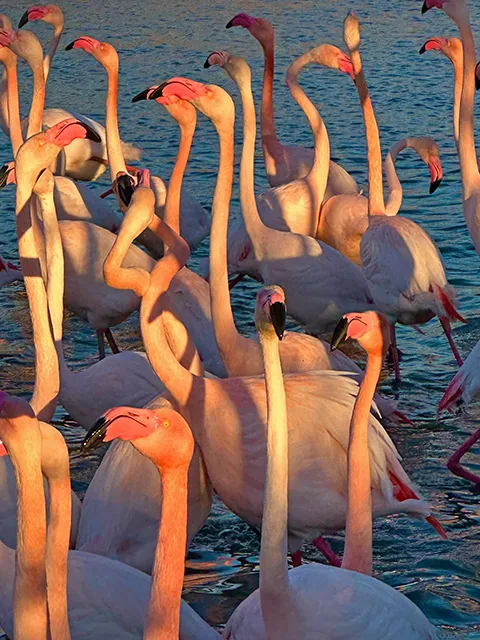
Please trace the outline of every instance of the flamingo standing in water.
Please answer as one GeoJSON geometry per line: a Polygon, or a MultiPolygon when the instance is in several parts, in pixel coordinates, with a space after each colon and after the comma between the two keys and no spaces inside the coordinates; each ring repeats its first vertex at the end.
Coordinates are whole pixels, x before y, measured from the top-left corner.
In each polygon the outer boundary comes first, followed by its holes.
{"type": "MultiPolygon", "coordinates": [[[[235,16],[225,27],[229,28],[239,26],[246,28],[261,45],[264,53],[264,70],[261,107],[261,127],[262,147],[264,156],[267,178],[272,187],[279,186],[302,178],[309,173],[314,162],[315,156],[314,150],[301,147],[281,144],[277,137],[274,119],[273,96],[274,62],[274,29],[270,22],[262,18],[255,18],[243,13],[235,16]]],[[[333,195],[340,193],[358,193],[358,188],[356,182],[340,165],[329,160],[328,181],[322,197],[324,201],[333,195]]]]}
{"type": "Polygon", "coordinates": [[[146,430],[126,433],[115,427],[109,435],[123,439],[131,438],[137,447],[155,461],[154,472],[162,477],[166,501],[162,510],[162,525],[157,531],[157,559],[165,552],[171,552],[171,563],[156,562],[153,580],[144,573],[115,560],[79,551],[68,551],[69,514],[68,509],[69,473],[68,452],[63,439],[54,428],[45,423],[38,423],[25,401],[0,393],[0,435],[6,446],[0,445],[0,455],[11,454],[19,482],[19,528],[22,532],[15,551],[0,542],[0,622],[10,638],[44,640],[50,638],[94,640],[101,630],[102,640],[145,637],[153,640],[161,629],[171,630],[175,623],[177,632],[174,637],[180,640],[211,640],[220,638],[180,597],[183,580],[183,546],[186,524],[186,477],[192,449],[192,438],[188,439],[188,427],[176,412],[166,409],[158,413],[158,424],[164,428],[147,437],[146,430]],[[45,503],[42,492],[42,470],[53,490],[47,530],[45,519],[45,503]],[[169,446],[174,438],[177,442],[174,450],[169,446]],[[170,483],[175,475],[176,484],[170,483]],[[178,445],[183,438],[183,448],[178,445]]]}
{"type": "Polygon", "coordinates": [[[227,625],[224,636],[232,640],[281,640],[335,637],[339,640],[384,638],[389,639],[433,640],[436,636],[435,630],[421,611],[405,596],[372,577],[372,537],[371,482],[368,440],[370,410],[388,341],[388,325],[385,319],[372,312],[361,314],[348,314],[341,320],[333,338],[334,347],[345,337],[354,338],[367,352],[367,369],[352,411],[348,449],[348,492],[344,557],[341,568],[312,564],[288,570],[287,559],[289,499],[289,449],[292,445],[278,344],[283,334],[278,318],[286,318],[276,287],[267,287],[257,293],[256,322],[263,354],[268,403],[267,424],[267,460],[260,554],[260,587],[236,608],[227,625]]]}
{"type": "Polygon", "coordinates": [[[419,225],[404,217],[385,215],[382,182],[382,163],[378,128],[363,72],[359,49],[360,41],[358,17],[352,11],[344,21],[344,38],[351,55],[358,90],[364,115],[368,154],[369,180],[369,225],[362,238],[360,248],[362,264],[373,297],[378,308],[389,317],[391,325],[391,337],[396,379],[401,379],[395,337],[395,321],[404,324],[422,324],[438,316],[459,367],[462,362],[451,335],[450,318],[464,321],[455,308],[455,298],[453,288],[448,284],[439,251],[429,236],[419,225]]]}
{"type": "MultiPolygon", "coordinates": [[[[73,117],[85,122],[98,134],[100,138],[99,142],[79,140],[73,142],[60,156],[59,168],[63,174],[77,180],[96,180],[102,175],[108,165],[107,152],[106,132],[104,127],[90,118],[76,113],[57,108],[51,108],[44,111],[42,121],[43,126],[48,128],[69,117],[73,117]]],[[[53,27],[53,36],[43,63],[45,82],[47,81],[53,58],[57,50],[64,29],[64,15],[62,10],[58,5],[50,4],[48,5],[36,5],[25,11],[20,20],[18,27],[21,28],[30,22],[41,21],[53,27]]],[[[122,141],[121,144],[124,155],[128,162],[141,160],[141,151],[132,145],[122,141]]]]}
{"type": "MultiPolygon", "coordinates": [[[[216,491],[228,507],[255,526],[261,523],[263,484],[265,465],[265,425],[266,398],[263,378],[251,377],[210,380],[193,375],[178,363],[169,349],[162,323],[163,310],[168,303],[163,294],[165,282],[149,289],[143,298],[142,317],[149,320],[142,325],[142,336],[153,366],[179,410],[188,420],[204,458],[208,474],[216,491]]],[[[292,439],[291,456],[291,508],[289,526],[291,550],[296,552],[304,539],[314,539],[320,531],[332,531],[334,526],[343,523],[345,503],[339,492],[344,481],[348,412],[352,405],[356,386],[352,380],[336,372],[316,372],[286,375],[286,381],[292,439]],[[333,472],[331,463],[326,464],[326,457],[331,461],[333,455],[336,461],[333,472]]],[[[228,207],[231,166],[231,151],[234,110],[233,102],[226,92],[214,85],[205,86],[182,78],[175,78],[151,93],[154,99],[164,92],[169,100],[187,99],[212,120],[221,138],[221,163],[215,196],[218,206],[228,207]]],[[[380,465],[374,475],[381,484],[373,483],[374,503],[394,510],[425,508],[411,493],[402,493],[410,482],[398,462],[394,448],[386,433],[372,416],[370,445],[380,465]],[[380,486],[392,491],[389,499],[380,486]],[[407,494],[414,499],[403,502],[407,494]],[[396,505],[387,506],[392,497],[396,505]]],[[[103,419],[91,429],[91,437],[100,438],[109,422],[103,419]]],[[[161,273],[156,266],[151,276],[151,281],[160,280],[161,273]]],[[[133,408],[128,414],[134,418],[136,414],[133,408]]],[[[132,280],[139,280],[136,271],[132,280]]]]}
{"type": "MultiPolygon", "coordinates": [[[[77,49],[82,49],[88,53],[101,64],[107,74],[108,84],[106,104],[106,118],[108,157],[114,187],[118,197],[120,207],[125,210],[129,203],[129,198],[134,186],[132,177],[128,174],[119,133],[117,110],[119,57],[113,46],[106,42],[102,43],[84,35],[67,45],[66,50],[77,49]]],[[[195,248],[209,233],[209,221],[206,211],[185,188],[182,192],[180,204],[180,225],[182,237],[186,239],[191,248],[195,248]]],[[[164,219],[167,190],[165,182],[156,176],[150,176],[151,185],[156,197],[155,212],[160,217],[164,219]]],[[[158,258],[163,255],[163,247],[157,236],[150,229],[138,240],[143,244],[158,258]]]]}

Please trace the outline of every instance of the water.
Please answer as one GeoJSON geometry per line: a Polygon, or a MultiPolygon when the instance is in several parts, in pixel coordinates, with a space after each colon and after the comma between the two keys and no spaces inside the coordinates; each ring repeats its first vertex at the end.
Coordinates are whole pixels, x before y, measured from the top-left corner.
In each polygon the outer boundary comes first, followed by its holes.
{"type": "MultiPolygon", "coordinates": [[[[131,3],[121,0],[101,2],[62,2],[67,19],[63,45],[83,34],[111,42],[119,51],[121,63],[119,108],[122,137],[143,147],[145,165],[163,177],[170,175],[178,138],[177,127],[161,107],[151,103],[130,104],[131,97],[146,87],[178,74],[224,86],[238,102],[234,84],[218,69],[203,70],[203,62],[211,50],[222,48],[247,57],[252,67],[255,97],[261,96],[262,50],[247,32],[239,28],[226,31],[224,25],[240,10],[269,18],[276,26],[277,48],[275,96],[278,134],[282,141],[313,146],[307,122],[284,86],[284,69],[297,56],[322,41],[343,47],[341,27],[350,2],[261,0],[225,6],[220,2],[131,3]]],[[[404,458],[405,468],[420,487],[449,533],[448,541],[441,540],[427,525],[396,517],[375,523],[374,540],[375,575],[408,595],[448,637],[480,639],[479,499],[470,493],[468,484],[450,474],[444,465],[450,454],[477,425],[478,407],[471,406],[468,413],[435,420],[436,406],[456,367],[438,322],[430,322],[421,337],[411,329],[398,329],[398,340],[404,355],[402,366],[404,380],[397,392],[401,408],[415,424],[389,430],[404,458]]],[[[363,26],[363,61],[381,132],[383,150],[405,135],[432,135],[439,145],[446,178],[435,195],[428,196],[428,171],[412,152],[404,152],[397,164],[404,191],[403,213],[423,225],[441,249],[450,282],[455,286],[467,324],[454,326],[454,336],[464,357],[480,337],[480,315],[478,311],[479,260],[468,238],[461,207],[461,186],[451,124],[452,70],[449,61],[435,53],[418,56],[418,50],[428,37],[457,35],[451,22],[438,10],[420,17],[421,1],[399,0],[393,4],[378,0],[365,0],[355,6],[363,26]]],[[[217,503],[211,518],[195,540],[188,562],[184,597],[213,624],[221,627],[240,601],[257,586],[259,543],[252,530],[217,503]]],[[[301,84],[320,108],[328,128],[333,155],[361,184],[366,185],[366,153],[362,120],[357,95],[348,79],[333,72],[313,68],[302,73],[301,84]]],[[[29,398],[34,377],[30,324],[23,285],[17,284],[0,290],[0,388],[29,398]]],[[[104,71],[88,54],[60,50],[55,61],[47,93],[47,106],[67,107],[103,121],[106,80],[104,71]]],[[[217,138],[211,123],[200,117],[185,183],[206,207],[210,207],[217,167],[217,138]]],[[[64,323],[66,355],[73,369],[94,363],[97,348],[94,333],[75,318],[68,317],[64,323]]],[[[13,188],[1,192],[0,251],[7,259],[17,259],[14,227],[13,188]]],[[[252,334],[255,283],[249,282],[235,287],[232,303],[240,332],[252,334]]],[[[84,432],[59,408],[54,419],[72,448],[79,444],[84,432]]],[[[139,348],[138,317],[134,316],[116,332],[121,348],[139,348]]],[[[90,462],[72,460],[73,487],[82,494],[95,469],[90,462]]],[[[22,64],[20,82],[24,114],[28,104],[31,78],[22,64]]],[[[26,7],[9,0],[1,7],[16,23],[26,7]]],[[[258,152],[256,178],[258,192],[266,187],[262,158],[258,152]]],[[[5,137],[0,138],[0,160],[10,160],[11,153],[5,137]]],[[[35,23],[34,30],[44,40],[51,35],[48,26],[35,23]]],[[[207,242],[197,250],[191,261],[193,267],[208,251],[207,242]]],[[[232,215],[239,216],[238,184],[235,185],[232,215]]],[[[478,447],[467,463],[479,473],[478,447]]],[[[342,550],[342,535],[329,539],[336,550],[342,550]]],[[[383,392],[393,396],[391,378],[383,383],[383,392]]],[[[477,25],[480,11],[472,6],[472,24],[477,25]]],[[[105,178],[92,187],[100,191],[109,182],[105,178]]],[[[319,561],[319,556],[308,547],[306,557],[319,561]]]]}

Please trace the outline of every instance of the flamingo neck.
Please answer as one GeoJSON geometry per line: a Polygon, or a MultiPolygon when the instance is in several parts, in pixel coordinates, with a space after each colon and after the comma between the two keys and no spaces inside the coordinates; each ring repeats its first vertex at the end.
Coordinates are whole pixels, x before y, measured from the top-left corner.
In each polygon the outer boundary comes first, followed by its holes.
{"type": "Polygon", "coordinates": [[[190,153],[196,123],[195,121],[187,126],[180,124],[180,140],[179,147],[175,164],[169,183],[166,200],[164,216],[164,221],[175,233],[180,234],[180,209],[181,191],[184,174],[190,153]]]}
{"type": "Polygon", "coordinates": [[[469,197],[472,189],[478,185],[479,174],[474,137],[474,106],[475,54],[475,45],[469,20],[467,16],[460,16],[455,21],[459,29],[463,45],[463,81],[460,106],[459,121],[459,156],[464,195],[464,200],[469,197]]]}
{"type": "Polygon", "coordinates": [[[378,127],[363,70],[359,50],[352,50],[350,53],[355,75],[355,81],[363,112],[367,144],[368,164],[368,175],[369,189],[368,198],[370,215],[381,215],[385,213],[385,208],[383,194],[382,169],[382,160],[379,133],[378,127]]]}
{"type": "Polygon", "coordinates": [[[260,115],[260,125],[263,151],[267,172],[276,175],[276,163],[283,158],[283,147],[277,137],[274,119],[273,91],[274,73],[274,52],[275,48],[274,35],[265,42],[260,42],[264,53],[264,67],[262,93],[260,115]]]}
{"type": "Polygon", "coordinates": [[[71,493],[68,449],[62,437],[62,442],[58,445],[62,447],[61,464],[57,467],[54,479],[47,475],[50,499],[47,535],[46,566],[48,608],[52,638],[62,638],[62,640],[71,640],[68,616],[67,585],[68,579],[68,555],[70,540],[71,516],[71,493]]]}
{"type": "Polygon", "coordinates": [[[17,176],[16,225],[20,258],[29,305],[32,323],[35,354],[35,386],[30,403],[37,417],[47,422],[53,417],[59,391],[59,373],[58,362],[50,328],[47,295],[43,279],[39,255],[35,239],[30,206],[31,186],[28,186],[29,180],[24,178],[22,170],[17,164],[16,170],[17,176]]]}
{"type": "Polygon", "coordinates": [[[42,131],[42,123],[45,99],[45,81],[43,67],[43,62],[30,65],[33,75],[33,94],[28,123],[28,127],[27,138],[28,138],[42,131]]]}
{"type": "Polygon", "coordinates": [[[54,31],[52,39],[50,42],[48,50],[46,56],[44,57],[43,64],[45,82],[47,81],[49,74],[53,58],[57,50],[63,31],[64,26],[63,22],[54,26],[54,31]]]}
{"type": "Polygon", "coordinates": [[[309,172],[305,178],[310,184],[314,200],[313,203],[313,209],[317,214],[317,218],[314,222],[313,232],[316,230],[318,223],[318,213],[323,200],[328,179],[330,156],[330,151],[328,135],[323,120],[315,107],[298,83],[297,79],[298,75],[304,66],[312,62],[311,56],[307,53],[299,58],[291,64],[287,72],[287,82],[291,94],[305,114],[311,127],[314,138],[314,162],[309,172]]]}
{"type": "Polygon", "coordinates": [[[279,621],[279,609],[282,609],[279,598],[285,598],[289,591],[287,560],[288,547],[287,536],[288,506],[288,430],[285,392],[278,346],[278,340],[269,326],[268,330],[259,332],[260,342],[265,371],[265,379],[267,398],[267,463],[262,524],[260,563],[260,594],[263,615],[267,631],[271,634],[271,628],[277,628],[279,621]],[[277,606],[273,609],[268,604],[275,600],[277,606]]]}
{"type": "Polygon", "coordinates": [[[18,88],[17,65],[17,57],[12,54],[11,61],[6,64],[7,90],[8,107],[9,121],[9,131],[14,159],[23,141],[20,118],[18,88]]]}
{"type": "Polygon", "coordinates": [[[9,449],[9,453],[15,469],[18,493],[17,512],[17,536],[13,609],[15,638],[33,638],[41,640],[47,640],[48,626],[45,561],[46,529],[46,510],[41,467],[41,442],[38,424],[34,423],[28,429],[28,438],[26,437],[27,417],[22,432],[22,440],[9,449]]]}
{"type": "Polygon", "coordinates": [[[261,219],[257,208],[254,187],[254,162],[256,131],[256,116],[250,78],[244,78],[238,83],[244,115],[244,126],[243,143],[240,167],[240,197],[242,213],[246,228],[254,249],[255,256],[257,260],[261,259],[261,247],[259,235],[265,227],[261,219]]]}
{"type": "Polygon", "coordinates": [[[372,519],[370,461],[368,439],[370,413],[373,399],[380,374],[383,360],[381,352],[368,354],[366,370],[354,406],[350,427],[350,432],[348,450],[348,494],[344,558],[341,567],[369,575],[372,575],[372,519]]]}
{"type": "Polygon", "coordinates": [[[113,181],[119,172],[127,172],[125,161],[123,155],[119,130],[118,121],[117,105],[118,101],[118,74],[119,68],[118,63],[114,66],[104,67],[107,73],[106,123],[106,135],[108,160],[110,167],[111,176],[113,181]]]}
{"type": "Polygon", "coordinates": [[[453,112],[453,122],[454,138],[458,156],[460,156],[459,144],[460,140],[459,132],[460,128],[460,107],[462,94],[463,78],[463,57],[459,61],[456,57],[452,62],[454,70],[454,89],[453,112]]]}
{"type": "Polygon", "coordinates": [[[384,162],[384,168],[387,181],[388,191],[389,193],[387,202],[385,206],[385,213],[388,215],[395,215],[401,207],[403,195],[403,190],[396,171],[395,164],[398,154],[407,147],[407,139],[404,138],[400,140],[391,147],[384,162]]]}
{"type": "Polygon", "coordinates": [[[157,546],[155,554],[150,601],[145,625],[144,640],[171,640],[179,637],[180,613],[180,605],[184,574],[184,559],[187,534],[187,487],[188,465],[163,471],[158,467],[162,480],[162,512],[157,546]]]}
{"type": "Polygon", "coordinates": [[[0,88],[0,127],[5,135],[10,136],[9,125],[8,97],[8,87],[7,72],[5,67],[2,72],[2,78],[0,88]]]}
{"type": "Polygon", "coordinates": [[[209,265],[212,318],[216,342],[223,361],[227,369],[233,364],[232,360],[241,355],[239,342],[242,338],[236,329],[230,301],[227,266],[227,240],[229,209],[232,190],[234,155],[234,138],[233,127],[226,131],[217,126],[220,146],[220,156],[218,173],[212,208],[212,216],[209,265]]]}

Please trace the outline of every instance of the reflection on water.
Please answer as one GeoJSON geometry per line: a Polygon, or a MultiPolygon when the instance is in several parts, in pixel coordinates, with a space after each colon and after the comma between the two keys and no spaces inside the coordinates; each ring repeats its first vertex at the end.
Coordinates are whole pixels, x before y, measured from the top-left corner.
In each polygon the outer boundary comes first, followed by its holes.
{"type": "MultiPolygon", "coordinates": [[[[428,171],[413,153],[404,151],[397,164],[404,189],[403,213],[424,226],[441,248],[450,282],[455,286],[467,324],[453,328],[462,355],[467,355],[480,336],[479,291],[479,260],[470,243],[462,215],[460,179],[451,126],[452,72],[449,61],[434,53],[419,57],[418,50],[428,37],[455,35],[451,22],[438,11],[420,17],[420,0],[350,2],[262,0],[226,4],[219,2],[132,3],[121,0],[99,2],[69,0],[61,3],[67,16],[64,45],[83,33],[113,43],[119,51],[121,63],[120,92],[121,135],[144,148],[144,163],[165,178],[170,174],[178,137],[176,126],[162,109],[153,103],[130,104],[131,97],[147,86],[176,74],[223,85],[238,100],[234,85],[219,69],[203,70],[203,60],[212,49],[221,48],[247,57],[252,66],[255,96],[260,96],[262,61],[260,47],[243,29],[224,30],[225,23],[241,10],[269,18],[277,28],[276,86],[277,128],[282,141],[313,146],[308,124],[284,86],[283,73],[288,62],[315,44],[327,41],[342,47],[341,24],[348,9],[356,8],[363,24],[363,61],[379,122],[384,153],[389,146],[405,135],[433,135],[440,148],[445,174],[444,182],[434,196],[428,196],[428,171]]],[[[430,322],[421,337],[411,329],[399,328],[398,339],[404,355],[402,365],[404,381],[394,392],[389,378],[382,383],[385,394],[398,396],[401,409],[414,423],[390,430],[407,468],[449,533],[448,541],[441,540],[426,524],[395,516],[375,524],[374,551],[376,575],[412,598],[446,635],[469,639],[480,638],[479,525],[479,501],[464,482],[449,474],[444,465],[450,454],[477,425],[478,408],[471,407],[468,413],[435,420],[436,406],[456,367],[438,322],[430,322]]],[[[258,585],[258,534],[215,502],[213,515],[195,540],[187,564],[184,595],[212,624],[222,626],[239,602],[258,585]]],[[[301,84],[321,109],[327,124],[334,158],[338,159],[362,186],[366,184],[366,153],[360,108],[353,86],[341,75],[313,68],[302,73],[301,84]]],[[[15,284],[0,290],[0,388],[29,397],[34,377],[31,331],[23,285],[15,284]]],[[[106,80],[103,69],[88,56],[59,51],[49,82],[47,105],[68,107],[103,121],[106,80]]],[[[209,209],[217,168],[217,137],[210,123],[200,117],[186,179],[186,184],[209,209]]],[[[96,335],[76,319],[68,316],[64,324],[66,356],[73,369],[88,365],[95,361],[96,335]]],[[[243,282],[235,288],[232,301],[238,326],[243,333],[252,335],[255,282],[243,282]]],[[[1,193],[3,214],[0,220],[0,253],[9,260],[16,259],[13,205],[14,193],[11,188],[1,193]]],[[[83,494],[95,469],[95,459],[72,458],[73,488],[83,494]]],[[[80,443],[83,431],[59,407],[55,420],[73,450],[80,443]]],[[[138,318],[135,314],[115,333],[122,349],[139,347],[138,318]]],[[[25,114],[30,88],[30,76],[22,64],[20,83],[25,114]]],[[[1,8],[16,22],[27,7],[9,0],[1,8]]],[[[267,187],[261,156],[257,153],[257,190],[267,187]]],[[[0,138],[1,162],[11,159],[9,146],[4,137],[0,138]]],[[[478,448],[467,460],[472,470],[480,471],[478,448]]],[[[193,267],[208,251],[207,240],[191,259],[193,267]]],[[[51,37],[48,26],[35,23],[34,30],[43,38],[51,37]]],[[[239,215],[238,188],[235,184],[232,218],[239,215]]],[[[343,535],[331,538],[334,549],[341,552],[343,535]]],[[[480,11],[472,6],[472,24],[477,25],[480,11]]],[[[310,547],[305,552],[309,560],[321,560],[310,547]]],[[[108,181],[105,177],[92,187],[99,192],[108,181]]]]}

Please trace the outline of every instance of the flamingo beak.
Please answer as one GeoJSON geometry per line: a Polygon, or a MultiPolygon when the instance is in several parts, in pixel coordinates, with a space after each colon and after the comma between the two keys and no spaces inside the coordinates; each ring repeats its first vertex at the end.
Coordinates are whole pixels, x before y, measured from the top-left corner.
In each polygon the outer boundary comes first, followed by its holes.
{"type": "Polygon", "coordinates": [[[479,90],[480,88],[480,63],[477,63],[475,70],[475,86],[476,90],[479,90]]]}
{"type": "Polygon", "coordinates": [[[90,140],[94,142],[99,143],[101,142],[101,138],[99,134],[85,122],[80,122],[81,126],[85,129],[86,133],[86,139],[90,140]]]}
{"type": "Polygon", "coordinates": [[[424,0],[424,2],[422,6],[421,13],[423,14],[427,12],[427,11],[433,7],[431,7],[428,6],[428,0],[424,0]]]}
{"type": "Polygon", "coordinates": [[[430,195],[434,193],[441,183],[443,178],[443,173],[441,165],[438,158],[433,157],[428,164],[429,168],[431,179],[429,190],[430,195]]]}
{"type": "Polygon", "coordinates": [[[133,189],[131,177],[127,174],[122,174],[115,179],[118,196],[127,207],[129,205],[134,192],[134,187],[133,189]]]}
{"type": "Polygon", "coordinates": [[[346,341],[349,322],[347,318],[342,317],[337,324],[334,330],[331,340],[330,346],[330,350],[332,351],[338,348],[342,343],[346,341]]]}
{"type": "Polygon", "coordinates": [[[18,27],[19,29],[26,25],[29,21],[29,10],[26,10],[23,15],[22,15],[18,24],[18,27]]]}
{"type": "Polygon", "coordinates": [[[146,100],[148,99],[148,95],[150,91],[150,88],[148,88],[143,91],[139,93],[132,98],[132,103],[134,103],[138,102],[142,100],[146,100]]]}
{"type": "Polygon", "coordinates": [[[420,49],[419,52],[420,55],[424,54],[427,50],[426,47],[426,43],[424,43],[420,49]]]}
{"type": "Polygon", "coordinates": [[[209,61],[210,56],[208,56],[204,63],[203,67],[206,69],[211,67],[212,66],[209,61]]]}
{"type": "Polygon", "coordinates": [[[286,308],[284,302],[274,302],[270,307],[270,316],[277,336],[279,340],[283,339],[285,330],[286,314],[286,308]]]}
{"type": "Polygon", "coordinates": [[[8,165],[10,164],[4,164],[0,169],[0,190],[1,190],[7,186],[8,182],[8,178],[10,171],[15,167],[8,165]]]}
{"type": "Polygon", "coordinates": [[[231,28],[234,26],[233,23],[233,19],[231,19],[226,25],[226,29],[230,29],[231,28]]]}
{"type": "Polygon", "coordinates": [[[107,428],[112,421],[102,416],[102,417],[97,420],[87,433],[80,446],[80,454],[84,455],[94,449],[101,445],[106,434],[107,428]]]}

